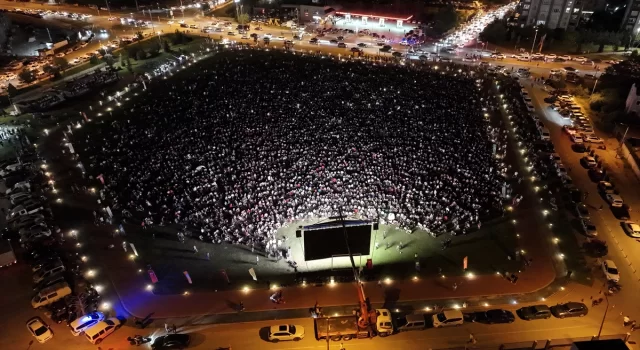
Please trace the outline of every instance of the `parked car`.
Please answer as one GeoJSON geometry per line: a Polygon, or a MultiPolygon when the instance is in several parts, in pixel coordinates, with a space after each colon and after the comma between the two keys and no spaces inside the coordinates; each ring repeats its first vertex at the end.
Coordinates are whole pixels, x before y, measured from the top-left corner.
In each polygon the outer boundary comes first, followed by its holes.
{"type": "Polygon", "coordinates": [[[604,273],[607,280],[607,281],[611,281],[617,283],[618,283],[620,279],[619,272],[616,265],[615,264],[612,260],[604,260],[602,264],[602,269],[604,273]]]}
{"type": "Polygon", "coordinates": [[[99,322],[93,326],[85,330],[85,337],[93,344],[100,344],[104,339],[122,326],[122,321],[115,317],[99,322]]]}
{"type": "Polygon", "coordinates": [[[487,311],[481,312],[477,312],[473,313],[473,322],[492,324],[505,323],[511,323],[515,321],[515,317],[513,313],[509,311],[501,309],[493,309],[487,311]]]}
{"type": "Polygon", "coordinates": [[[593,168],[597,166],[598,165],[594,157],[590,156],[585,156],[581,158],[580,163],[586,168],[593,168]]]}
{"type": "Polygon", "coordinates": [[[596,237],[598,234],[596,226],[588,219],[584,219],[580,221],[582,226],[583,231],[587,236],[592,237],[596,237]]]}
{"type": "Polygon", "coordinates": [[[276,343],[280,341],[287,341],[289,340],[298,341],[304,338],[305,335],[303,327],[298,325],[291,325],[285,324],[283,325],[271,326],[269,330],[268,339],[270,341],[276,343]]]}
{"type": "Polygon", "coordinates": [[[587,219],[587,221],[590,217],[590,214],[588,208],[584,203],[580,202],[577,202],[575,206],[576,213],[578,218],[583,219],[587,219]]]}
{"type": "Polygon", "coordinates": [[[627,222],[622,222],[621,225],[626,234],[634,238],[640,238],[640,225],[632,221],[625,221],[627,222]]]}
{"type": "Polygon", "coordinates": [[[155,339],[151,346],[151,350],[181,350],[187,348],[189,345],[191,340],[190,335],[186,334],[169,334],[167,335],[161,336],[155,339]]]}
{"type": "Polygon", "coordinates": [[[40,343],[44,343],[53,338],[53,333],[47,324],[39,317],[33,317],[26,322],[26,326],[29,331],[36,339],[40,343]]]}
{"type": "Polygon", "coordinates": [[[598,190],[600,193],[607,194],[615,193],[615,189],[613,185],[609,182],[605,181],[600,181],[598,184],[598,190]]]}
{"type": "Polygon", "coordinates": [[[68,324],[71,330],[72,335],[77,336],[81,334],[87,329],[95,325],[99,322],[105,319],[104,313],[97,311],[95,311],[82,316],[73,321],[68,324]]]}
{"type": "Polygon", "coordinates": [[[516,311],[519,317],[526,321],[541,319],[547,319],[552,316],[550,308],[546,305],[535,305],[521,308],[516,311]]]}
{"type": "Polygon", "coordinates": [[[558,318],[575,317],[583,317],[588,314],[588,310],[587,306],[583,303],[579,302],[567,302],[569,303],[558,304],[550,307],[551,311],[554,316],[558,318]]]}

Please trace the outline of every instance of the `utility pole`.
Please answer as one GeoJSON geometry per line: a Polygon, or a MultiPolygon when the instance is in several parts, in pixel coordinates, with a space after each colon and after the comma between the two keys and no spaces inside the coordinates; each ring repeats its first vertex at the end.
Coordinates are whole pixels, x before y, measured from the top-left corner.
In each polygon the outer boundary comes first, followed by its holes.
{"type": "Polygon", "coordinates": [[[533,49],[534,51],[535,44],[537,37],[538,32],[538,28],[536,28],[535,33],[534,39],[533,41],[530,55],[534,54],[533,53],[533,49]]]}
{"type": "Polygon", "coordinates": [[[608,311],[609,307],[609,303],[607,293],[606,284],[605,286],[605,290],[604,294],[606,302],[606,306],[604,314],[600,325],[597,337],[598,340],[600,340],[600,338],[603,327],[608,311]]]}
{"type": "Polygon", "coordinates": [[[110,9],[109,5],[108,0],[105,0],[106,5],[109,15],[109,17],[112,17],[110,10],[110,9]]]}

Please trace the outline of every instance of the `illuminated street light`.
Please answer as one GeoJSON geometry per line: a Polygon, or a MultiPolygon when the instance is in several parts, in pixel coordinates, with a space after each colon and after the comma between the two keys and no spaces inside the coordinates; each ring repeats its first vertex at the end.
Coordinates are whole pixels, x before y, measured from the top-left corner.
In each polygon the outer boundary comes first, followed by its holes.
{"type": "Polygon", "coordinates": [[[110,309],[111,308],[111,304],[108,302],[103,302],[100,307],[101,309],[101,310],[105,311],[110,309]]]}
{"type": "Polygon", "coordinates": [[[146,290],[148,291],[152,291],[154,287],[152,284],[147,284],[146,286],[146,290]]]}
{"type": "Polygon", "coordinates": [[[95,291],[99,293],[103,291],[104,289],[105,288],[101,285],[98,285],[94,286],[94,289],[97,290],[95,291]]]}

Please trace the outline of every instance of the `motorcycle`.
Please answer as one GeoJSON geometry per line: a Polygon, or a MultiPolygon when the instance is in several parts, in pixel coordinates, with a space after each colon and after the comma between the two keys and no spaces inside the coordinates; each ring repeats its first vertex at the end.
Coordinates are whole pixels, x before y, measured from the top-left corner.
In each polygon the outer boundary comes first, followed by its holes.
{"type": "Polygon", "coordinates": [[[140,335],[135,335],[132,337],[127,337],[128,342],[129,340],[130,345],[134,345],[138,346],[142,345],[151,341],[151,338],[149,337],[144,337],[140,335]]]}

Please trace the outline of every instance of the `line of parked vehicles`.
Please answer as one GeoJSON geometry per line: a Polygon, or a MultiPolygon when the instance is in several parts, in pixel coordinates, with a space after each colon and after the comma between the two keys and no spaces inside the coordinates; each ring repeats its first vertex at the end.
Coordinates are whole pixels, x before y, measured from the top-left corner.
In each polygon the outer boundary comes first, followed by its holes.
{"type": "MultiPolygon", "coordinates": [[[[584,144],[588,143],[595,145],[603,145],[604,141],[595,135],[590,120],[583,115],[581,107],[574,103],[572,96],[565,90],[554,90],[545,100],[552,109],[559,110],[563,118],[571,119],[573,126],[564,126],[562,131],[568,135],[573,143],[571,148],[577,153],[589,153],[580,159],[580,163],[588,172],[589,178],[597,184],[599,194],[609,205],[612,212],[617,219],[624,221],[620,224],[627,233],[633,235],[634,230],[639,230],[636,234],[640,237],[640,226],[630,221],[629,208],[624,202],[601,166],[600,158],[584,144]]],[[[583,234],[589,238],[586,247],[593,250],[597,256],[605,256],[608,250],[605,241],[597,239],[598,233],[596,226],[591,220],[588,206],[583,202],[586,197],[574,184],[558,153],[556,153],[552,143],[549,131],[535,114],[531,99],[521,83],[521,97],[539,133],[539,141],[549,146],[544,150],[548,155],[548,160],[541,156],[537,165],[542,169],[543,178],[552,179],[550,173],[558,176],[560,185],[566,190],[567,195],[563,196],[572,208],[571,213],[578,221],[583,234]]],[[[608,284],[608,293],[614,293],[620,290],[620,276],[615,262],[610,259],[606,259],[600,263],[600,267],[608,284]]],[[[554,211],[559,210],[554,198],[550,198],[550,205],[554,211]]]]}
{"type": "MultiPolygon", "coordinates": [[[[456,326],[461,326],[466,323],[499,324],[506,324],[516,322],[516,317],[512,311],[501,309],[491,309],[473,312],[464,312],[459,309],[444,310],[434,313],[398,314],[394,315],[387,309],[376,309],[375,335],[383,337],[402,332],[456,326]]],[[[317,340],[346,341],[353,339],[366,338],[372,335],[367,329],[361,328],[358,323],[358,317],[354,315],[344,315],[346,316],[319,317],[314,319],[314,335],[317,340]]],[[[585,317],[588,313],[588,307],[582,302],[568,302],[549,307],[543,304],[528,306],[519,309],[515,312],[521,320],[530,321],[543,319],[558,318],[585,317]]],[[[269,327],[268,334],[268,340],[275,343],[288,340],[297,341],[302,340],[305,336],[305,329],[302,325],[280,324],[269,327]]]]}
{"type": "MultiPolygon", "coordinates": [[[[83,336],[92,344],[99,344],[123,325],[123,320],[116,317],[109,317],[99,310],[100,296],[97,289],[83,277],[81,270],[84,260],[76,254],[68,254],[63,248],[64,239],[60,229],[56,224],[45,194],[52,190],[46,166],[39,158],[34,149],[21,154],[19,158],[11,159],[0,163],[0,176],[6,190],[0,195],[9,206],[6,218],[7,224],[2,233],[2,241],[19,242],[21,257],[20,261],[30,265],[33,284],[31,303],[32,308],[43,311],[45,318],[57,323],[66,323],[73,336],[83,336]]],[[[187,348],[191,336],[183,334],[169,334],[152,339],[151,349],[158,350],[187,348]]],[[[36,316],[26,321],[26,328],[38,342],[44,343],[55,337],[52,329],[42,317],[36,316]]],[[[136,336],[129,339],[131,345],[140,345],[144,342],[150,342],[150,338],[136,336]]],[[[16,259],[13,250],[2,251],[2,261],[16,259]]]]}
{"type": "MultiPolygon", "coordinates": [[[[35,309],[42,310],[47,318],[56,323],[66,322],[75,337],[83,333],[91,343],[98,344],[107,336],[121,326],[122,322],[116,318],[105,318],[104,314],[97,310],[100,297],[98,293],[80,274],[80,261],[75,261],[63,252],[60,240],[55,237],[61,230],[54,225],[52,212],[44,194],[49,189],[48,178],[35,151],[21,153],[20,157],[0,164],[0,171],[6,190],[2,195],[9,206],[6,217],[7,223],[2,235],[6,239],[19,243],[22,250],[22,260],[31,266],[34,295],[31,300],[31,306],[35,309]]],[[[53,339],[53,331],[41,317],[35,316],[26,322],[27,329],[41,344],[53,339]]]]}

